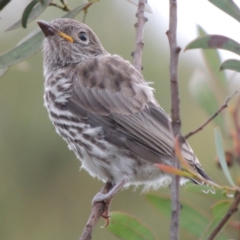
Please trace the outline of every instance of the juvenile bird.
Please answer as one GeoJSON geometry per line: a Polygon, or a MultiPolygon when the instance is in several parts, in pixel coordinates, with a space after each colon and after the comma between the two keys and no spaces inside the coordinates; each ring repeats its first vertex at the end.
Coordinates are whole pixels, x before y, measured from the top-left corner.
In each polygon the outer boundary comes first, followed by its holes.
{"type": "MultiPolygon", "coordinates": [[[[171,128],[171,120],[155,99],[152,88],[144,79],[141,73],[135,69],[133,65],[119,56],[108,53],[103,47],[97,36],[87,25],[71,19],[58,19],[49,23],[42,21],[37,21],[45,36],[43,45],[45,86],[44,95],[44,103],[50,118],[58,134],[62,136],[81,162],[83,168],[87,170],[91,176],[96,177],[105,182],[110,182],[114,187],[106,194],[99,193],[95,196],[94,201],[104,201],[110,199],[122,186],[135,185],[142,185],[155,188],[168,185],[171,181],[171,177],[157,168],[156,163],[172,165],[173,161],[172,156],[174,145],[174,140],[171,128]]],[[[204,178],[210,179],[204,171],[188,143],[184,143],[182,147],[183,156],[195,170],[204,178]]]]}

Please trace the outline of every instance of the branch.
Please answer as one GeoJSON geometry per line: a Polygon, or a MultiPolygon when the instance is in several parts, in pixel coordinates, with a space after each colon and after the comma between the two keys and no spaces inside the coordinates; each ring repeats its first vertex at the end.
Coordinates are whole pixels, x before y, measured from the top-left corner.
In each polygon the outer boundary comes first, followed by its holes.
{"type": "MultiPolygon", "coordinates": [[[[178,74],[178,61],[179,53],[181,49],[177,46],[176,34],[177,28],[177,0],[169,0],[170,11],[169,22],[169,29],[166,33],[168,37],[170,48],[170,72],[171,94],[172,107],[171,111],[172,121],[172,126],[174,137],[181,136],[181,129],[180,110],[179,106],[180,104],[177,72],[178,74]]],[[[173,176],[172,181],[171,187],[172,205],[172,211],[170,233],[170,239],[175,240],[179,239],[179,217],[180,213],[179,190],[179,186],[180,176],[173,176]]],[[[173,152],[173,167],[180,169],[180,162],[178,161],[174,151],[173,152]]]]}
{"type": "MultiPolygon", "coordinates": [[[[88,240],[92,239],[92,232],[96,225],[99,219],[105,211],[109,206],[106,205],[105,202],[101,201],[103,202],[97,202],[93,204],[91,213],[89,217],[86,225],[84,229],[81,237],[80,240],[88,240]]],[[[107,182],[101,191],[101,192],[105,194],[109,192],[112,188],[113,187],[111,183],[107,182]]]]}
{"type": "Polygon", "coordinates": [[[213,231],[207,240],[213,240],[222,229],[223,227],[234,213],[238,210],[238,206],[240,202],[240,193],[238,190],[235,195],[235,199],[234,200],[230,206],[228,211],[221,221],[220,222],[213,231]]]}
{"type": "Polygon", "coordinates": [[[72,9],[70,9],[65,1],[66,0],[60,0],[63,5],[63,6],[56,3],[49,3],[51,4],[48,6],[53,6],[58,8],[64,11],[68,12],[72,9]]]}
{"type": "Polygon", "coordinates": [[[136,44],[134,52],[132,54],[135,68],[140,72],[141,72],[142,68],[141,62],[142,58],[142,53],[144,44],[143,41],[143,37],[144,25],[147,21],[148,19],[145,17],[144,16],[145,5],[147,2],[147,0],[139,0],[138,5],[138,9],[136,15],[137,19],[137,23],[134,25],[136,29],[136,44]]]}
{"type": "Polygon", "coordinates": [[[237,91],[235,91],[231,96],[226,99],[224,103],[208,120],[195,130],[191,132],[190,132],[186,135],[184,137],[186,140],[193,135],[202,130],[203,130],[204,127],[216,117],[218,116],[218,114],[226,108],[228,107],[228,104],[231,99],[237,94],[237,91]]]}

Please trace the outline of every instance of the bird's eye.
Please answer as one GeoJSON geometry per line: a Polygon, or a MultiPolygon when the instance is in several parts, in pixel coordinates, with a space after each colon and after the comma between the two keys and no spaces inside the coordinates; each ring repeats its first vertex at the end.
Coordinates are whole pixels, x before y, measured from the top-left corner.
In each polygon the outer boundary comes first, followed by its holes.
{"type": "Polygon", "coordinates": [[[78,35],[79,39],[85,42],[87,41],[87,34],[85,32],[81,31],[78,35]]]}

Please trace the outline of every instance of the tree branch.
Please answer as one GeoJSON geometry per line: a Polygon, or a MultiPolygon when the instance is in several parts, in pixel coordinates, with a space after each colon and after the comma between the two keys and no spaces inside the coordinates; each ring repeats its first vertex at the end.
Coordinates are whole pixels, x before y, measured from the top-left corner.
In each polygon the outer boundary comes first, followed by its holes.
{"type": "Polygon", "coordinates": [[[64,11],[69,12],[71,10],[68,6],[66,2],[63,0],[61,0],[61,3],[64,5],[60,5],[56,3],[50,3],[49,7],[50,6],[53,6],[58,8],[64,11]]]}
{"type": "Polygon", "coordinates": [[[240,193],[238,190],[235,195],[235,199],[234,200],[230,206],[228,212],[226,214],[220,222],[216,227],[208,238],[207,240],[213,240],[222,229],[227,222],[234,213],[238,210],[238,206],[240,202],[240,193]]]}
{"type": "MultiPolygon", "coordinates": [[[[170,9],[169,14],[169,29],[166,33],[168,37],[170,48],[170,72],[171,94],[172,107],[171,111],[172,121],[172,126],[174,137],[181,136],[181,131],[180,108],[180,104],[178,84],[178,61],[179,53],[181,49],[177,46],[176,31],[177,33],[177,0],[169,0],[169,5],[170,9]]],[[[172,179],[171,189],[172,203],[172,211],[170,231],[170,240],[179,240],[179,217],[180,213],[179,190],[179,186],[180,176],[173,176],[172,179]]],[[[173,167],[180,169],[180,163],[177,158],[173,150],[173,167]]]]}
{"type": "Polygon", "coordinates": [[[228,107],[228,104],[231,99],[237,94],[237,91],[235,91],[231,96],[226,99],[224,103],[208,120],[199,127],[193,131],[188,133],[188,134],[183,137],[186,139],[186,140],[193,135],[202,130],[203,130],[204,127],[216,117],[217,117],[219,113],[223,110],[228,107]]]}
{"type": "Polygon", "coordinates": [[[145,5],[147,2],[147,0],[139,0],[138,5],[138,7],[136,15],[137,19],[137,23],[134,25],[136,29],[136,44],[134,52],[132,54],[135,68],[140,72],[141,72],[142,68],[141,62],[142,60],[142,54],[144,43],[143,44],[143,39],[144,25],[147,21],[148,19],[145,17],[144,16],[145,5]]]}
{"type": "MultiPolygon", "coordinates": [[[[81,237],[80,240],[88,240],[92,239],[92,232],[96,225],[99,219],[108,207],[105,202],[97,202],[93,204],[91,213],[89,217],[86,225],[84,229],[81,237]]],[[[113,186],[112,185],[110,182],[107,182],[101,191],[101,192],[105,194],[111,190],[113,186]]]]}

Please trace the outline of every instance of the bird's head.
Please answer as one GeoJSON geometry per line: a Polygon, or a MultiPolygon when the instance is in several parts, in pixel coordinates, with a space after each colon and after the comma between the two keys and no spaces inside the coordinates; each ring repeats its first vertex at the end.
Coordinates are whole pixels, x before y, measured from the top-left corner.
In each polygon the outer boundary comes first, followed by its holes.
{"type": "Polygon", "coordinates": [[[86,25],[75,20],[63,18],[49,22],[42,21],[37,22],[45,36],[43,47],[44,57],[44,67],[45,71],[57,69],[63,67],[79,62],[87,60],[89,58],[102,54],[107,54],[98,38],[92,30],[86,25]]]}

